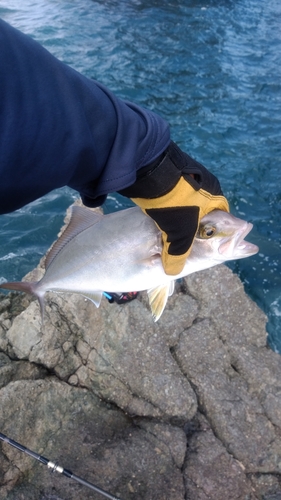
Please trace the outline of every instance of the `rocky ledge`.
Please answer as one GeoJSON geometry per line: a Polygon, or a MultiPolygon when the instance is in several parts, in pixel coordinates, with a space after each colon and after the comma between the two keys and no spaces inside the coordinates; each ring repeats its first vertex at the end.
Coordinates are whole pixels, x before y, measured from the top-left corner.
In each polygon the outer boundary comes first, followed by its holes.
{"type": "MultiPolygon", "coordinates": [[[[281,500],[281,369],[280,356],[269,349],[266,343],[266,317],[245,293],[240,280],[224,265],[193,275],[177,283],[176,290],[158,323],[152,321],[145,293],[126,305],[109,304],[105,298],[99,309],[81,296],[48,293],[45,323],[42,331],[38,303],[25,296],[14,293],[0,296],[0,432],[19,442],[123,500],[281,500]]],[[[58,474],[51,474],[46,467],[3,442],[0,446],[0,498],[11,500],[100,500],[102,496],[58,474]]]]}

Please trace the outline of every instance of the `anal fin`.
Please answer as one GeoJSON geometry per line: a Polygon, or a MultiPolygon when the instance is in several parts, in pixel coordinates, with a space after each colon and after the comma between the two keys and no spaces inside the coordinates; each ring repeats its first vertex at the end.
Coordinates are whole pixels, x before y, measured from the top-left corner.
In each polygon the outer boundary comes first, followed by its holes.
{"type": "Polygon", "coordinates": [[[102,297],[102,293],[101,291],[97,291],[95,292],[87,292],[82,294],[84,297],[92,301],[95,305],[98,308],[100,305],[102,297]]]}

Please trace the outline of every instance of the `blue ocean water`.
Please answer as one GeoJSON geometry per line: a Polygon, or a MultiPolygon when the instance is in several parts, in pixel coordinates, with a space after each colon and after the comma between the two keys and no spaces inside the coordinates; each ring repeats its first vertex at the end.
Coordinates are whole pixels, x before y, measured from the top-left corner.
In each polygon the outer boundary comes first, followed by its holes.
{"type": "MultiPolygon", "coordinates": [[[[247,292],[268,315],[269,344],[281,353],[281,231],[280,227],[281,205],[280,139],[281,121],[281,0],[168,0],[164,2],[157,0],[42,0],[0,0],[0,17],[33,37],[59,58],[87,76],[99,80],[122,98],[129,99],[160,114],[169,121],[173,140],[217,175],[235,215],[253,222],[254,228],[248,239],[260,246],[260,252],[251,258],[234,262],[230,266],[241,277],[247,292]]],[[[77,195],[74,191],[64,188],[54,192],[14,213],[0,217],[1,244],[0,251],[0,279],[18,280],[35,266],[55,237],[62,224],[65,209],[77,195]]],[[[124,207],[122,199],[110,194],[105,206],[106,211],[117,210],[124,207]]]]}

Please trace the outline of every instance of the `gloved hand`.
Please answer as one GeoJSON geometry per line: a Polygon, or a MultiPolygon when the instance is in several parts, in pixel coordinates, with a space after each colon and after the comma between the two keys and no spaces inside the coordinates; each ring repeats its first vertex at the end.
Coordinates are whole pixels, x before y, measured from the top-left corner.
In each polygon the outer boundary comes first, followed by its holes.
{"type": "Polygon", "coordinates": [[[149,165],[138,170],[137,179],[134,184],[120,191],[121,194],[132,199],[149,216],[155,221],[162,233],[163,246],[162,255],[162,261],[165,272],[170,275],[176,275],[180,273],[191,250],[192,244],[197,232],[200,220],[206,214],[215,209],[229,211],[228,203],[221,190],[219,182],[215,176],[199,163],[181,151],[175,143],[171,142],[167,150],[155,161],[149,165]]]}

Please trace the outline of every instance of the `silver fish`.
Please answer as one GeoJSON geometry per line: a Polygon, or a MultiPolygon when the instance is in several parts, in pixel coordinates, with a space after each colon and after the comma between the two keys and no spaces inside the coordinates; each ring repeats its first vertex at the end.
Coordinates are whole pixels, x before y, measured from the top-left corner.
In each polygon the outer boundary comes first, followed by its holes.
{"type": "Polygon", "coordinates": [[[258,252],[258,247],[243,240],[251,230],[253,225],[222,211],[215,210],[202,218],[191,252],[186,261],[183,271],[177,276],[169,276],[164,271],[161,260],[161,234],[152,219],[147,216],[137,207],[132,208],[106,215],[102,215],[85,208],[74,206],[69,225],[48,254],[45,265],[46,273],[39,282],[9,282],[0,284],[1,288],[21,291],[33,294],[39,299],[43,320],[44,296],[47,291],[79,293],[92,300],[98,308],[104,291],[115,293],[147,290],[152,314],[155,321],[159,319],[165,307],[168,297],[173,293],[175,280],[201,270],[209,268],[229,260],[244,258],[258,252]]]}

